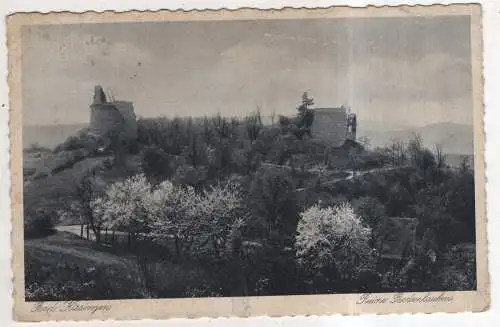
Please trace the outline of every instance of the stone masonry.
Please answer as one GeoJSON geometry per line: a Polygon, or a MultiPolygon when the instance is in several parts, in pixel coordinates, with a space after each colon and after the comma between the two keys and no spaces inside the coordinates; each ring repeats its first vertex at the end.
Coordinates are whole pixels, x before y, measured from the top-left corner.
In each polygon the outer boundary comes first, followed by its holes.
{"type": "Polygon", "coordinates": [[[108,101],[108,100],[101,86],[97,85],[94,90],[94,94],[93,101],[91,105],[90,129],[96,136],[104,138],[108,137],[110,133],[117,132],[121,135],[123,141],[125,142],[137,139],[137,123],[132,102],[124,101],[108,101]]]}

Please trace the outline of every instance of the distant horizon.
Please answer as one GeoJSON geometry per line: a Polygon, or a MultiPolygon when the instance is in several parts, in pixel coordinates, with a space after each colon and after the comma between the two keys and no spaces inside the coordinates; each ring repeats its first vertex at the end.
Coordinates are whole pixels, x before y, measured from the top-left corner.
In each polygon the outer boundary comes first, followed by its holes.
{"type": "MultiPolygon", "coordinates": [[[[424,145],[429,146],[436,144],[441,144],[445,152],[449,154],[466,155],[473,155],[473,144],[474,136],[472,124],[463,124],[451,122],[436,122],[421,126],[399,126],[399,128],[389,129],[377,122],[366,122],[360,121],[358,128],[358,140],[367,137],[371,147],[384,146],[390,143],[392,139],[407,139],[413,132],[417,132],[423,137],[424,145]]],[[[23,148],[28,148],[35,144],[51,148],[61,143],[68,137],[75,134],[76,132],[89,126],[88,122],[83,123],[42,125],[23,125],[23,148]]],[[[149,119],[162,118],[163,117],[139,117],[149,119]]],[[[269,126],[270,120],[269,117],[264,119],[269,126]]],[[[189,118],[188,116],[177,118],[189,118]]],[[[204,116],[199,116],[194,118],[201,118],[204,116]]]]}
{"type": "MultiPolygon", "coordinates": [[[[422,125],[400,125],[402,130],[403,129],[420,128],[428,126],[445,124],[449,124],[460,125],[470,127],[474,127],[474,122],[466,123],[462,122],[458,123],[451,121],[438,121],[436,122],[429,122],[422,125]]],[[[65,126],[82,125],[86,125],[90,123],[90,121],[82,122],[50,124],[23,124],[23,127],[50,127],[65,126]]],[[[217,115],[217,113],[201,116],[164,116],[166,115],[146,117],[138,116],[137,119],[155,119],[164,118],[168,119],[181,118],[200,118],[209,117],[217,115]]],[[[229,118],[235,117],[244,119],[245,115],[223,115],[224,117],[229,118]]],[[[373,120],[369,121],[360,121],[361,124],[370,123],[381,124],[379,121],[373,120]]],[[[275,119],[277,124],[279,116],[285,116],[282,114],[277,114],[275,119]]],[[[271,115],[261,115],[264,117],[271,119],[271,115]]],[[[393,131],[395,129],[390,129],[393,131]]]]}

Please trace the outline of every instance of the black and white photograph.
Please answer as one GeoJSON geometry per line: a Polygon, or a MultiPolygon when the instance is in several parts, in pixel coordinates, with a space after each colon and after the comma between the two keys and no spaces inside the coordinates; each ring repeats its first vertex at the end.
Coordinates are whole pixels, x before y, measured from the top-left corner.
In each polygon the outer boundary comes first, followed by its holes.
{"type": "Polygon", "coordinates": [[[474,99],[472,14],[455,15],[427,15],[280,18],[171,20],[23,25],[21,30],[22,70],[22,196],[24,299],[28,302],[207,298],[364,294],[360,301],[386,294],[474,291],[478,289],[477,240],[478,212],[478,170],[484,167],[477,127],[483,123],[474,99]]]}

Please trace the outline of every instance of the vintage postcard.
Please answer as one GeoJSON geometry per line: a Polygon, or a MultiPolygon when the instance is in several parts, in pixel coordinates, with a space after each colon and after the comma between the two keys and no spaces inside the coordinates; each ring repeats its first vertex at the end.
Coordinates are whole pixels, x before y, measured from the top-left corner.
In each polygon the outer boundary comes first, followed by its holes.
{"type": "Polygon", "coordinates": [[[481,6],[463,5],[261,10],[256,9],[106,13],[25,13],[8,16],[8,31],[13,228],[14,316],[19,321],[221,317],[458,312],[487,310],[490,300],[487,255],[483,106],[481,6]]]}

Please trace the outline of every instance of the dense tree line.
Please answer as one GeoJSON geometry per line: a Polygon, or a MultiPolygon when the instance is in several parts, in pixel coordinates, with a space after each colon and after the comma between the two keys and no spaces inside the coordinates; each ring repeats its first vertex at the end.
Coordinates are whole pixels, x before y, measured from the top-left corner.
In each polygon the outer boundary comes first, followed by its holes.
{"type": "MultiPolygon", "coordinates": [[[[194,261],[212,271],[220,295],[281,294],[307,292],[348,292],[421,288],[436,289],[453,280],[450,274],[462,282],[447,287],[474,288],[475,273],[472,265],[459,270],[460,262],[454,261],[451,252],[465,251],[460,244],[474,243],[474,196],[473,171],[465,160],[460,168],[447,167],[439,151],[433,152],[423,147],[420,138],[411,139],[395,152],[392,144],[384,149],[337,150],[337,157],[344,155],[358,156],[358,165],[365,156],[375,163],[368,167],[368,173],[330,185],[311,187],[304,195],[296,190],[301,179],[300,168],[279,158],[284,153],[290,157],[307,153],[311,161],[325,154],[325,147],[309,139],[301,139],[263,125],[254,136],[248,137],[248,126],[223,122],[224,118],[217,117],[214,124],[225,132],[214,132],[213,138],[225,139],[228,148],[209,150],[218,143],[197,145],[201,152],[190,152],[182,146],[192,149],[192,138],[185,137],[186,145],[174,145],[171,149],[180,148],[177,155],[161,148],[159,144],[149,143],[143,152],[142,163],[145,173],[111,185],[105,195],[94,202],[94,215],[107,226],[129,232],[134,239],[139,234],[153,240],[169,235],[173,240],[170,257],[180,261],[194,261]],[[395,266],[381,263],[380,242],[384,231],[384,217],[413,217],[418,219],[416,252],[395,266]],[[274,162],[283,166],[267,166],[262,162],[274,162]],[[263,137],[270,138],[272,142],[261,141],[263,137]],[[196,157],[197,167],[193,165],[192,157],[196,157]],[[390,165],[394,159],[398,164],[390,165]]],[[[195,130],[192,122],[184,121],[188,129],[195,130]]],[[[246,119],[248,125],[259,120],[246,119]]]]}
{"type": "Polygon", "coordinates": [[[102,187],[99,176],[89,173],[78,184],[78,200],[74,209],[97,236],[103,227],[129,234],[129,250],[136,253],[150,293],[159,296],[171,296],[172,289],[161,286],[161,277],[168,272],[151,272],[158,262],[175,262],[185,266],[195,265],[204,271],[203,285],[192,285],[192,279],[176,282],[183,291],[177,296],[208,295],[253,295],[410,290],[446,290],[471,289],[475,287],[474,243],[475,231],[474,176],[472,167],[465,159],[459,168],[448,167],[441,148],[426,149],[419,135],[407,141],[396,141],[384,148],[370,149],[354,141],[336,149],[310,136],[310,127],[314,118],[310,106],[313,102],[305,93],[295,119],[280,117],[278,124],[264,125],[259,110],[243,119],[216,116],[199,119],[139,119],[137,146],[141,172],[102,187]],[[397,262],[384,262],[380,252],[383,235],[388,232],[384,223],[388,217],[409,217],[418,219],[415,250],[397,262]],[[130,244],[157,244],[143,253],[130,244]],[[353,178],[333,177],[338,172],[349,172],[353,178]]]}

